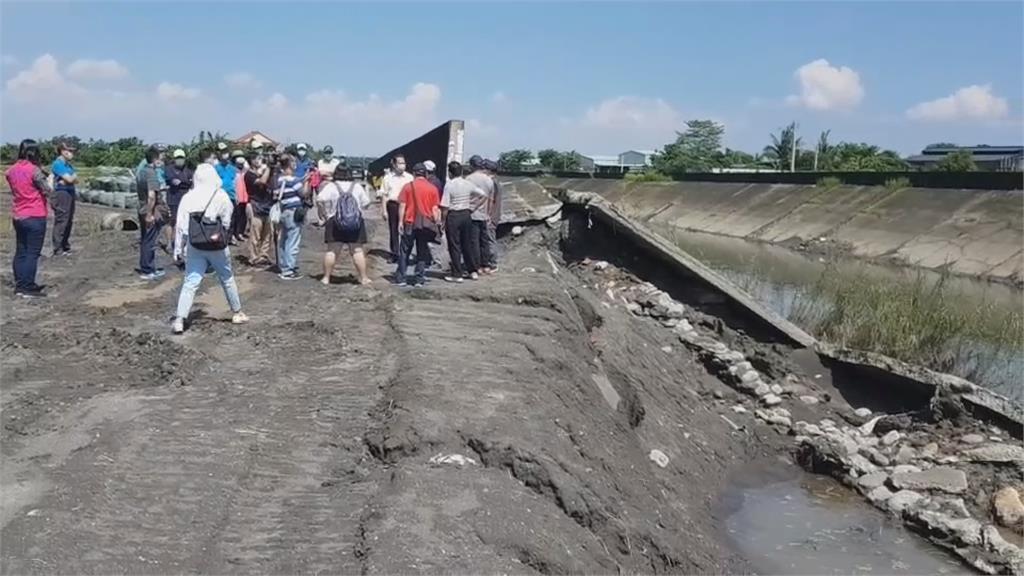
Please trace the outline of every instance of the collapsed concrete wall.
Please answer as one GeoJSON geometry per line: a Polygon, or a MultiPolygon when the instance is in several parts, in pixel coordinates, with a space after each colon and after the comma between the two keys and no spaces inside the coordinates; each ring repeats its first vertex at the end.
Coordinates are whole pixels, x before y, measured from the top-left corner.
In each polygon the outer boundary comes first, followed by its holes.
{"type": "MultiPolygon", "coordinates": [[[[540,178],[532,183],[549,191],[562,190],[599,194],[626,216],[639,222],[774,243],[815,243],[823,239],[845,246],[853,256],[872,259],[883,259],[931,269],[947,267],[954,273],[1016,283],[1024,282],[1024,192],[917,188],[892,189],[883,187],[853,186],[826,187],[802,185],[696,182],[632,183],[613,180],[540,178]]],[[[526,188],[528,178],[512,178],[518,188],[526,188]]]]}
{"type": "Polygon", "coordinates": [[[573,214],[583,210],[588,218],[596,220],[643,252],[655,257],[665,266],[688,278],[690,283],[700,283],[717,292],[728,304],[729,314],[718,313],[726,323],[733,322],[744,331],[758,335],[759,340],[785,343],[795,348],[806,348],[814,351],[823,367],[827,366],[837,380],[853,378],[856,387],[862,387],[867,382],[879,383],[888,390],[886,394],[917,398],[918,403],[926,402],[941,390],[955,390],[968,411],[982,419],[997,422],[1008,429],[1017,438],[1024,436],[1024,410],[1006,398],[956,376],[936,372],[877,354],[848,350],[822,342],[773,312],[691,256],[637,222],[617,204],[598,194],[563,191],[557,193],[571,216],[567,222],[571,227],[573,214]]]}

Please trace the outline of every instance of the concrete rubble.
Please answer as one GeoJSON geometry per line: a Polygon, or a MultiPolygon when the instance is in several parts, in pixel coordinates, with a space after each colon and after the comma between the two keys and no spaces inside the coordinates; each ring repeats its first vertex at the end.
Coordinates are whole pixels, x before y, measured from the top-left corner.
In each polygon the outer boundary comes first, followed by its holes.
{"type": "Polygon", "coordinates": [[[1010,528],[1019,533],[1024,533],[1024,504],[1018,491],[1012,487],[1007,486],[1002,488],[994,494],[992,501],[993,514],[1000,525],[1010,528]]]}
{"type": "MultiPolygon", "coordinates": [[[[798,438],[798,460],[811,471],[830,474],[846,482],[859,491],[875,506],[896,516],[937,543],[950,549],[980,571],[987,573],[1024,574],[1024,553],[1018,545],[1003,538],[987,516],[979,517],[978,511],[969,509],[964,499],[948,495],[975,496],[968,472],[954,465],[970,462],[1007,465],[1020,462],[1020,446],[1005,444],[975,445],[955,437],[944,449],[936,441],[926,441],[919,450],[903,443],[907,436],[895,430],[888,431],[880,438],[863,430],[874,430],[875,419],[858,428],[838,429],[833,421],[824,418],[817,426],[799,420],[790,432],[798,438]],[[954,451],[964,459],[952,454],[940,456],[945,451],[954,451]]],[[[1019,532],[1024,521],[1024,508],[1015,489],[1006,486],[992,498],[991,515],[995,522],[1019,532]]]]}
{"type": "MultiPolygon", "coordinates": [[[[853,487],[875,506],[905,522],[982,572],[1024,575],[1024,553],[1021,548],[1001,537],[992,521],[1019,531],[1024,520],[1024,506],[1017,491],[1008,487],[1001,490],[990,501],[971,480],[966,465],[1017,465],[1024,471],[1024,446],[1001,442],[1001,431],[994,428],[990,435],[971,432],[950,438],[916,426],[910,415],[877,413],[863,406],[843,417],[856,426],[841,426],[828,417],[816,423],[795,419],[785,403],[815,408],[822,400],[803,384],[788,380],[784,383],[771,382],[741,351],[731,349],[711,332],[694,327],[696,315],[651,284],[643,284],[623,295],[627,309],[637,316],[649,317],[665,326],[668,321],[681,342],[696,353],[710,373],[763,408],[752,409],[754,418],[794,438],[797,460],[811,472],[829,474],[853,487]],[[982,499],[984,511],[975,504],[982,499]]],[[[749,411],[740,404],[732,405],[732,413],[744,414],[749,411]]]]}

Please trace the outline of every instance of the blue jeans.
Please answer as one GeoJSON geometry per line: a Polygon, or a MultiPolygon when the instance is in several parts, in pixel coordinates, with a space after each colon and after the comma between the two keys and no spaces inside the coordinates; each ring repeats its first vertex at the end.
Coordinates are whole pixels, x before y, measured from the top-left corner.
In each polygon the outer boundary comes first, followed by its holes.
{"type": "Polygon", "coordinates": [[[398,263],[395,275],[396,281],[400,283],[406,281],[406,273],[409,261],[414,248],[416,253],[416,260],[414,284],[423,284],[425,280],[425,271],[431,260],[429,244],[434,235],[430,232],[425,230],[405,230],[401,236],[399,248],[398,263]]]}
{"type": "Polygon", "coordinates": [[[159,217],[152,223],[147,223],[144,216],[140,216],[140,234],[141,232],[139,266],[138,270],[140,274],[150,274],[156,271],[155,263],[156,253],[156,246],[160,231],[164,224],[163,220],[159,217]]]}
{"type": "Polygon", "coordinates": [[[282,273],[297,272],[298,268],[298,257],[301,239],[301,224],[295,222],[295,208],[289,208],[282,211],[280,223],[281,230],[279,247],[278,248],[278,259],[279,267],[282,273]]]}
{"type": "Polygon", "coordinates": [[[229,252],[227,248],[220,251],[205,251],[189,247],[187,251],[185,269],[185,275],[178,302],[176,318],[187,319],[192,307],[195,295],[206,271],[210,266],[214,269],[232,311],[238,313],[241,309],[241,304],[236,283],[232,271],[229,252]]]}
{"type": "Polygon", "coordinates": [[[15,253],[12,263],[16,290],[29,290],[36,286],[35,280],[38,267],[38,262],[45,240],[47,221],[45,217],[37,217],[33,218],[14,219],[13,224],[16,235],[16,244],[15,253]]]}

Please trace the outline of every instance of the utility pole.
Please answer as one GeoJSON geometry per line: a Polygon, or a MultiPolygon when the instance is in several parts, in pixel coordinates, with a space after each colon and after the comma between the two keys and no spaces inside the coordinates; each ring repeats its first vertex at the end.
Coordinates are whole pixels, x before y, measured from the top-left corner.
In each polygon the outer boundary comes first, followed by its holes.
{"type": "Polygon", "coordinates": [[[795,122],[793,125],[793,130],[791,140],[791,147],[790,170],[791,172],[795,172],[796,153],[797,145],[797,140],[796,133],[798,125],[795,122]]]}

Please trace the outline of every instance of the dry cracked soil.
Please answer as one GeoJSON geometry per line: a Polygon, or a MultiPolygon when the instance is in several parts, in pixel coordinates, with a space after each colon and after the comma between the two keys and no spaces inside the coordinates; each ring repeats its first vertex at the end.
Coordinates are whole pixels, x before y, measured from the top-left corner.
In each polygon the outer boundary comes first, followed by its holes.
{"type": "MultiPolygon", "coordinates": [[[[397,289],[383,279],[392,269],[374,255],[371,287],[354,285],[344,256],[335,285],[323,286],[312,277],[285,283],[267,271],[235,264],[249,325],[233,326],[214,277],[206,277],[189,332],[177,338],[168,329],[181,275],[173,269],[161,283],[145,284],[134,276],[138,233],[100,230],[88,222],[100,215],[83,207],[73,257],[42,259],[42,278],[54,294],[44,301],[13,300],[6,285],[2,297],[2,573],[723,573],[755,570],[726,543],[718,492],[742,465],[787,454],[792,442],[762,422],[732,423],[735,392],[711,375],[670,331],[631,314],[593,281],[585,267],[563,260],[553,231],[540,227],[504,244],[500,274],[455,286],[436,280],[424,288],[397,289]],[[664,468],[649,457],[654,449],[667,456],[664,468]]],[[[300,262],[304,274],[317,273],[321,233],[306,227],[300,262]]],[[[5,241],[4,278],[9,281],[10,243],[5,241]]],[[[383,246],[383,227],[375,227],[371,243],[383,246]]],[[[832,409],[815,406],[819,418],[832,409]]]]}

